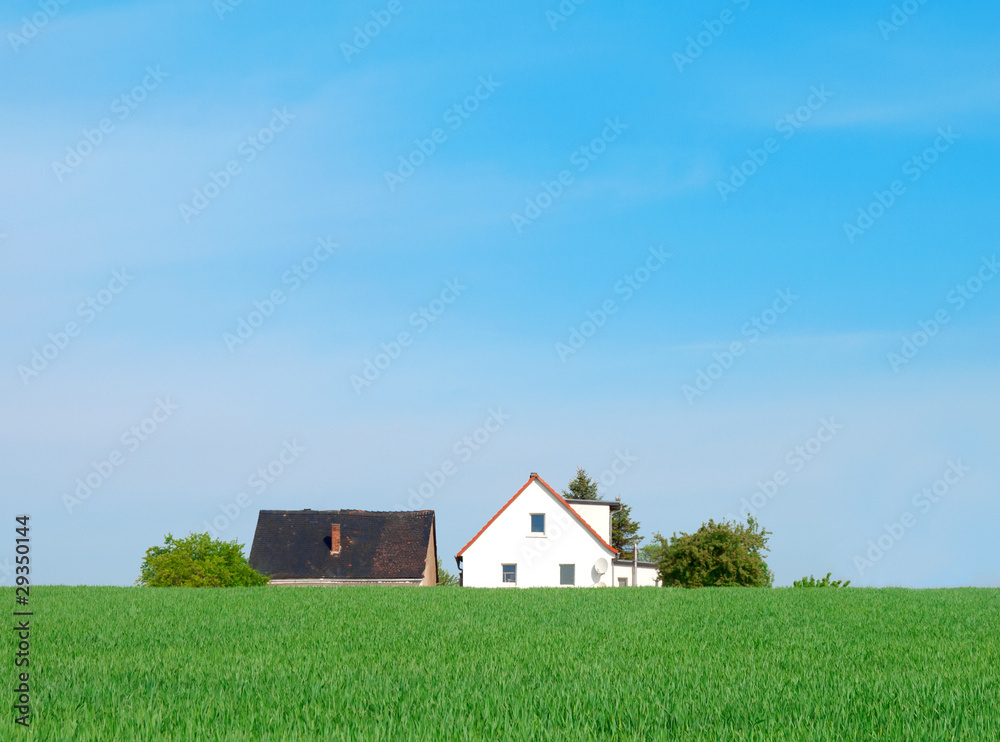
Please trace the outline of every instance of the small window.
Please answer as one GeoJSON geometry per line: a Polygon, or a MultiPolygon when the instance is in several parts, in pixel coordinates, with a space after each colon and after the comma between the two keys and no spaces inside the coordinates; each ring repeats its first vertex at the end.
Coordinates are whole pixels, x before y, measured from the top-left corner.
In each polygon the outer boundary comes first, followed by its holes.
{"type": "Polygon", "coordinates": [[[544,534],[545,532],[545,514],[530,514],[531,524],[531,533],[544,534]]]}
{"type": "Polygon", "coordinates": [[[560,564],[560,585],[575,585],[575,564],[560,564]]]}
{"type": "Polygon", "coordinates": [[[628,578],[622,577],[623,578],[618,578],[618,586],[620,587],[624,587],[628,586],[628,578]]]}
{"type": "Polygon", "coordinates": [[[516,584],[517,566],[516,564],[502,564],[502,583],[516,584]]]}

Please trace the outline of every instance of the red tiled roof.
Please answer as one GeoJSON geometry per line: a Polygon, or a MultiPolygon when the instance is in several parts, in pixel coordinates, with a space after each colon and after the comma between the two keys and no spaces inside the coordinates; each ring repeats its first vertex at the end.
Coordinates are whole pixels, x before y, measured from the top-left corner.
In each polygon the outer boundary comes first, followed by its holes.
{"type": "Polygon", "coordinates": [[[537,479],[539,483],[561,502],[586,529],[597,538],[601,544],[616,554],[619,552],[604,540],[574,509],[564,498],[536,474],[530,477],[528,481],[503,506],[456,555],[456,559],[462,555],[487,529],[522,492],[529,486],[532,481],[537,479]]]}

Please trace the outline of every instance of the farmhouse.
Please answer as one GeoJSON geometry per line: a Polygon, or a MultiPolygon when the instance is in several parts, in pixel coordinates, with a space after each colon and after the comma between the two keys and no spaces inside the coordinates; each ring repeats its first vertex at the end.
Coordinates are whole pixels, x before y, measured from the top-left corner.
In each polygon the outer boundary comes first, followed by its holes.
{"type": "Polygon", "coordinates": [[[462,585],[471,587],[640,586],[657,584],[656,567],[651,563],[619,559],[619,553],[611,544],[612,513],[620,507],[618,503],[609,501],[564,499],[535,473],[531,473],[529,480],[456,555],[462,585]]]}
{"type": "Polygon", "coordinates": [[[270,585],[343,585],[358,584],[437,585],[437,559],[434,511],[374,512],[355,510],[260,510],[249,559],[251,567],[271,578],[270,585]]]}

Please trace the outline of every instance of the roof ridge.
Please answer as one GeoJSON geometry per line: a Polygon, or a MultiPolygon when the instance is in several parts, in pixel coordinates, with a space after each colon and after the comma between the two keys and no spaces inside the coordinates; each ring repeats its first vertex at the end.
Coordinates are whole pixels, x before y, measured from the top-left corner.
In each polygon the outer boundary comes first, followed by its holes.
{"type": "Polygon", "coordinates": [[[393,515],[397,514],[404,515],[427,514],[434,514],[435,510],[418,510],[386,511],[364,510],[341,508],[343,509],[322,509],[300,508],[298,509],[260,509],[259,512],[274,513],[302,513],[306,512],[315,513],[345,513],[353,515],[393,515]]]}

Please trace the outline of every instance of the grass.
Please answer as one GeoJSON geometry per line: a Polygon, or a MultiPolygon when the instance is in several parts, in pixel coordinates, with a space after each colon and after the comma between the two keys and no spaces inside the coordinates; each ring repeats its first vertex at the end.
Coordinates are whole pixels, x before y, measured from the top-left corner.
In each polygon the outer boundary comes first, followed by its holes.
{"type": "MultiPolygon", "coordinates": [[[[13,723],[8,680],[14,678],[12,630],[2,632],[4,708],[0,739],[15,740],[536,740],[975,740],[1000,740],[1000,590],[741,589],[479,590],[453,588],[268,588],[224,589],[32,587],[32,727],[27,731],[13,723]]],[[[14,609],[13,589],[3,588],[0,603],[14,609]]]]}

